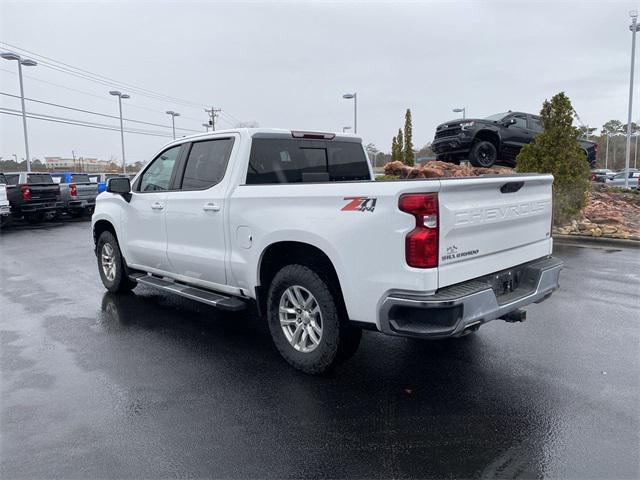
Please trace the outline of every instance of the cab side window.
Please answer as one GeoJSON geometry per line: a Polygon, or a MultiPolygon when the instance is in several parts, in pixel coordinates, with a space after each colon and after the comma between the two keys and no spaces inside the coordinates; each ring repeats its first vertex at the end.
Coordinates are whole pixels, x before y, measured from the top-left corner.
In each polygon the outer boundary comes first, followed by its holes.
{"type": "Polygon", "coordinates": [[[179,145],[166,150],[153,160],[150,165],[141,177],[138,190],[142,192],[164,191],[169,190],[172,174],[175,167],[181,146],[179,145]]]}
{"type": "Polygon", "coordinates": [[[530,123],[531,127],[530,128],[535,131],[539,131],[539,132],[543,131],[543,127],[542,125],[539,117],[531,116],[530,119],[530,123]]]}
{"type": "Polygon", "coordinates": [[[512,118],[514,118],[516,122],[514,125],[516,127],[526,129],[527,127],[526,117],[518,115],[517,115],[512,118]]]}
{"type": "Polygon", "coordinates": [[[182,181],[181,190],[200,190],[209,188],[220,182],[224,176],[228,161],[233,145],[233,138],[222,138],[220,139],[210,140],[193,143],[188,156],[182,181]]]}

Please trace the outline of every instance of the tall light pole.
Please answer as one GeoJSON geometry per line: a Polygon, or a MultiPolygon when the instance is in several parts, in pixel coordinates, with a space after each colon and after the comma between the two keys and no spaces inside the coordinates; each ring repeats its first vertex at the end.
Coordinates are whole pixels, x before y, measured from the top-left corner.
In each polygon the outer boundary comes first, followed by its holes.
{"type": "Polygon", "coordinates": [[[27,171],[31,173],[31,165],[29,147],[25,107],[24,90],[23,83],[22,66],[36,66],[37,62],[31,59],[23,58],[18,54],[11,52],[2,52],[0,56],[7,60],[15,60],[18,64],[19,79],[21,103],[25,148],[25,152],[27,165],[27,171]]]}
{"type": "Polygon", "coordinates": [[[354,134],[357,134],[357,93],[355,92],[353,93],[349,93],[343,94],[343,98],[346,99],[353,99],[354,101],[354,134]]]}
{"type": "Polygon", "coordinates": [[[462,118],[465,119],[466,117],[466,106],[461,108],[456,108],[452,110],[455,113],[461,113],[463,114],[462,118]]]}
{"type": "Polygon", "coordinates": [[[345,126],[343,127],[342,128],[342,132],[345,133],[346,131],[351,129],[351,126],[345,126]]]}
{"type": "Polygon", "coordinates": [[[608,162],[609,146],[609,142],[610,134],[608,131],[606,134],[607,137],[606,142],[605,161],[605,169],[608,169],[608,162]]]}
{"type": "Polygon", "coordinates": [[[172,118],[172,124],[173,138],[175,141],[176,136],[175,133],[175,117],[180,116],[180,113],[172,111],[166,111],[166,114],[170,115],[172,118]]]}
{"type": "Polygon", "coordinates": [[[123,125],[122,108],[122,99],[127,99],[131,97],[127,94],[124,94],[119,91],[109,91],[110,95],[118,96],[119,106],[119,113],[120,123],[121,137],[122,159],[123,169],[123,173],[127,174],[126,173],[125,148],[124,143],[123,125]]]}
{"type": "Polygon", "coordinates": [[[633,93],[634,72],[635,56],[635,49],[636,33],[640,27],[637,22],[638,12],[634,10],[629,12],[629,14],[632,20],[632,23],[629,27],[632,33],[631,67],[630,72],[629,98],[628,109],[627,134],[625,164],[625,188],[628,188],[629,182],[630,145],[631,143],[631,123],[632,115],[633,93]]]}

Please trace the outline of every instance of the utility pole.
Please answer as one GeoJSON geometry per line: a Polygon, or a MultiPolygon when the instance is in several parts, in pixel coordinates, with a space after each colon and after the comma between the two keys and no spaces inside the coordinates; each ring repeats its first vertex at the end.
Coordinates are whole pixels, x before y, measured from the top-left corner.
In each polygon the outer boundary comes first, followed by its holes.
{"type": "Polygon", "coordinates": [[[76,159],[74,150],[72,150],[73,163],[74,169],[74,170],[78,171],[76,163],[76,159]]]}
{"type": "Polygon", "coordinates": [[[633,94],[634,71],[635,55],[636,32],[638,31],[639,26],[637,22],[638,16],[638,11],[631,11],[629,14],[632,20],[632,23],[629,27],[632,33],[631,65],[630,72],[629,97],[628,108],[627,134],[626,143],[625,166],[624,173],[625,171],[625,182],[624,187],[629,188],[629,169],[630,159],[631,137],[631,122],[632,116],[633,94]]]}
{"type": "Polygon", "coordinates": [[[215,131],[215,122],[221,109],[216,109],[216,108],[212,106],[211,109],[205,109],[204,111],[209,114],[210,118],[209,123],[212,129],[212,131],[215,131]]]}

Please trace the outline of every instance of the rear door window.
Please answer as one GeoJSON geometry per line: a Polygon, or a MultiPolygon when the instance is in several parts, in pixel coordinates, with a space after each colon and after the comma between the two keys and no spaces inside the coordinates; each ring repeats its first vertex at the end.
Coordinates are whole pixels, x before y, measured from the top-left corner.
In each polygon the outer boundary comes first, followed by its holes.
{"type": "Polygon", "coordinates": [[[222,138],[193,143],[188,156],[181,185],[181,190],[200,190],[209,188],[220,182],[224,176],[228,161],[234,142],[233,138],[222,138]]]}
{"type": "Polygon", "coordinates": [[[360,144],[351,142],[281,139],[258,139],[253,139],[246,184],[261,184],[315,182],[353,181],[370,179],[367,161],[362,148],[360,144]]]}
{"type": "Polygon", "coordinates": [[[30,184],[53,184],[54,182],[52,178],[49,174],[28,174],[27,177],[27,183],[30,184]]]}
{"type": "Polygon", "coordinates": [[[543,131],[543,127],[539,117],[531,116],[530,117],[530,129],[535,131],[539,131],[539,132],[543,131]]]}

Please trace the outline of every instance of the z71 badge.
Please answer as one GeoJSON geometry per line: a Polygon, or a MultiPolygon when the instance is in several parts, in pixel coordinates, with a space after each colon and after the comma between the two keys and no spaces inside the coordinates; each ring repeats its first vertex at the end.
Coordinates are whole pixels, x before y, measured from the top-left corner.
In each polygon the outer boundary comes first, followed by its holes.
{"type": "Polygon", "coordinates": [[[347,206],[346,204],[340,211],[366,211],[373,212],[375,208],[377,202],[377,198],[373,197],[346,197],[342,200],[348,201],[347,206]]]}

